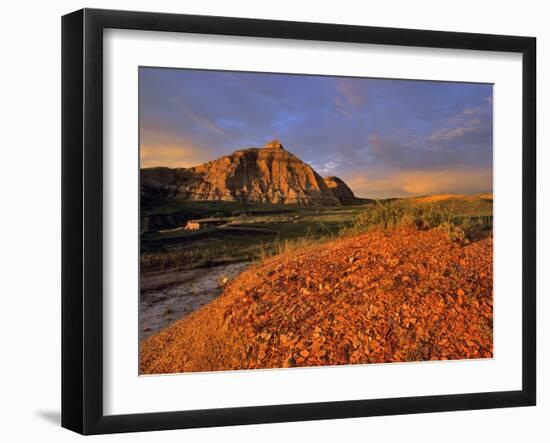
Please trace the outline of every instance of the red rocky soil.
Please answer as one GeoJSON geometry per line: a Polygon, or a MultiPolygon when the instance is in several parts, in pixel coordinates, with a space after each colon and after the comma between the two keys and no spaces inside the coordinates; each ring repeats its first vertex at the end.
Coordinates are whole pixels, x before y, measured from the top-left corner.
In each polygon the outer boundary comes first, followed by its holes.
{"type": "Polygon", "coordinates": [[[489,358],[493,355],[492,323],[493,290],[492,237],[488,236],[465,246],[450,241],[441,229],[420,231],[410,227],[387,231],[374,231],[356,237],[341,239],[272,258],[247,270],[227,286],[219,298],[141,343],[141,374],[334,365],[456,359],[489,358]]]}

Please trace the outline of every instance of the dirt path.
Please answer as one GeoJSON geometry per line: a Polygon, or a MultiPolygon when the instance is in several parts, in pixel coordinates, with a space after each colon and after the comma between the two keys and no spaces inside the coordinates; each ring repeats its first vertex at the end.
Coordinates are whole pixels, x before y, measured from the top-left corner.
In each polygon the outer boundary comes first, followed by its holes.
{"type": "Polygon", "coordinates": [[[239,262],[208,268],[203,268],[165,273],[142,277],[141,282],[140,315],[140,341],[165,328],[177,320],[181,319],[219,296],[223,290],[223,286],[219,283],[224,279],[228,279],[226,283],[232,280],[249,266],[251,262],[239,262]]]}

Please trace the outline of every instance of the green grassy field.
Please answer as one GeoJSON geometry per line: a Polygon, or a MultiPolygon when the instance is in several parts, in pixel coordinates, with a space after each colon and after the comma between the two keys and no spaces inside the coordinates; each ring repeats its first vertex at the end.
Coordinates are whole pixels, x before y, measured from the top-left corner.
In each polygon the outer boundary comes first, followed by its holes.
{"type": "Polygon", "coordinates": [[[168,224],[163,228],[183,227],[188,220],[213,217],[226,219],[224,225],[193,231],[181,229],[164,233],[154,228],[141,235],[141,270],[145,273],[210,266],[232,262],[258,260],[300,245],[331,240],[343,235],[355,235],[375,227],[387,228],[411,222],[421,227],[444,226],[450,233],[460,226],[466,234],[477,229],[490,229],[492,225],[492,199],[467,196],[463,198],[444,199],[440,201],[424,201],[420,199],[403,199],[383,201],[353,206],[327,207],[313,207],[294,205],[277,205],[239,202],[193,201],[172,201],[142,202],[142,223],[145,217],[155,218],[159,224],[165,216],[168,224]]]}

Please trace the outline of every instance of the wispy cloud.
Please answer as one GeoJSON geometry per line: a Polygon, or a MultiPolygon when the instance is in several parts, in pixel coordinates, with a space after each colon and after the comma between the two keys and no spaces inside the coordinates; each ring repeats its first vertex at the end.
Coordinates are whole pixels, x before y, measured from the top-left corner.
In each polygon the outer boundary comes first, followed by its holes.
{"type": "Polygon", "coordinates": [[[337,79],[337,89],[349,104],[355,107],[364,107],[367,103],[367,90],[366,83],[358,79],[342,79],[337,79]]]}
{"type": "Polygon", "coordinates": [[[337,96],[333,98],[334,104],[338,112],[342,114],[344,116],[349,119],[353,119],[354,115],[351,111],[347,109],[348,105],[344,104],[340,96],[337,96]]]}
{"type": "Polygon", "coordinates": [[[481,112],[481,109],[478,107],[474,107],[472,108],[466,108],[463,112],[464,115],[472,115],[477,114],[481,112]]]}
{"type": "Polygon", "coordinates": [[[219,126],[211,119],[207,117],[201,115],[197,112],[191,109],[191,107],[187,105],[180,100],[174,99],[174,103],[176,104],[183,114],[197,124],[202,126],[212,132],[221,136],[227,136],[225,130],[219,126]]]}
{"type": "Polygon", "coordinates": [[[484,112],[480,110],[475,112],[476,118],[471,118],[473,113],[464,111],[450,119],[452,125],[434,127],[427,135],[387,136],[373,135],[368,138],[373,154],[386,166],[409,170],[416,169],[460,168],[466,165],[490,167],[492,160],[492,145],[493,141],[492,128],[492,112],[484,112]]]}

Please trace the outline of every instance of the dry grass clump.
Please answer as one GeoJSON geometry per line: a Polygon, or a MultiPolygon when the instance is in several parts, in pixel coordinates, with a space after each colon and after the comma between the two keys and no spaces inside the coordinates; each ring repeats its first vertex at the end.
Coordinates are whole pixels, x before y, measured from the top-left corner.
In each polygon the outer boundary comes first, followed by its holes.
{"type": "Polygon", "coordinates": [[[405,226],[411,226],[421,230],[433,228],[441,228],[451,240],[464,244],[469,243],[471,239],[486,231],[490,231],[492,227],[492,216],[471,217],[458,215],[453,206],[443,206],[429,203],[420,205],[412,204],[408,201],[391,201],[389,202],[380,202],[364,211],[357,217],[352,227],[344,231],[344,235],[357,235],[375,229],[390,229],[405,226]]]}

